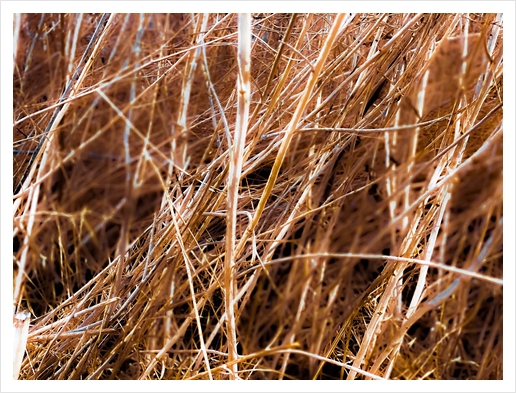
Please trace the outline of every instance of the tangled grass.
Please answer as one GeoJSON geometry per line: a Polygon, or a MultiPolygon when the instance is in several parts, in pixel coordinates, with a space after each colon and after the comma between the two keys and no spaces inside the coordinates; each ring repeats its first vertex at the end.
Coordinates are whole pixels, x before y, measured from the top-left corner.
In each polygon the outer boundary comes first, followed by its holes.
{"type": "Polygon", "coordinates": [[[502,379],[502,269],[503,197],[502,184],[503,25],[500,14],[19,14],[15,16],[13,191],[13,312],[31,313],[30,328],[19,338],[19,379],[502,379]]]}

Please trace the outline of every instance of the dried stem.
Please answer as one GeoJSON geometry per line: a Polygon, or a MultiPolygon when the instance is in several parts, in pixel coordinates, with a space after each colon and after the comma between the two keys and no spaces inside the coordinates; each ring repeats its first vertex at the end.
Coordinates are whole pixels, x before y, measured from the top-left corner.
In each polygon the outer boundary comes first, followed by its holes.
{"type": "Polygon", "coordinates": [[[13,314],[30,313],[15,341],[15,379],[245,380],[269,379],[378,380],[503,379],[503,76],[503,14],[216,14],[48,14],[16,14],[14,18],[13,115],[13,314]]]}

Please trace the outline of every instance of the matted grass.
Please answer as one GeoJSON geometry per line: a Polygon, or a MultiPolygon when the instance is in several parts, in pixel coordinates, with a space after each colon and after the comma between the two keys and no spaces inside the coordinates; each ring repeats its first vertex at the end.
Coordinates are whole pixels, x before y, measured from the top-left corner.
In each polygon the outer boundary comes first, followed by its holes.
{"type": "Polygon", "coordinates": [[[503,214],[502,169],[503,23],[498,14],[42,14],[22,14],[15,17],[13,189],[14,313],[31,313],[28,337],[18,378],[27,379],[502,379],[502,252],[503,214]]]}

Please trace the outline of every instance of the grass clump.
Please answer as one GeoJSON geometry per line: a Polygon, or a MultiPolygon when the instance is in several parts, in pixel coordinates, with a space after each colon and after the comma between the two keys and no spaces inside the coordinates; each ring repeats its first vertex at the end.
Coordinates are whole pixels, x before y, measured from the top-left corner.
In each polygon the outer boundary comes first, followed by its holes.
{"type": "Polygon", "coordinates": [[[14,311],[32,314],[19,379],[502,379],[502,171],[503,23],[499,14],[23,14],[15,16],[13,189],[14,311]]]}

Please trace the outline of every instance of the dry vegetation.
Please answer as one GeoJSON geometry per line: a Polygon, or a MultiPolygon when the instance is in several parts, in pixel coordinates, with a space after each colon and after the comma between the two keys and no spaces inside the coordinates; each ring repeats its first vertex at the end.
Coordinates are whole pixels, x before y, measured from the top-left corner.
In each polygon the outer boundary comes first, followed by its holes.
{"type": "Polygon", "coordinates": [[[502,360],[502,162],[503,30],[501,14],[244,14],[20,14],[14,20],[13,270],[14,313],[31,313],[26,347],[21,333],[20,351],[26,350],[18,377],[27,379],[502,379],[502,360]]]}

